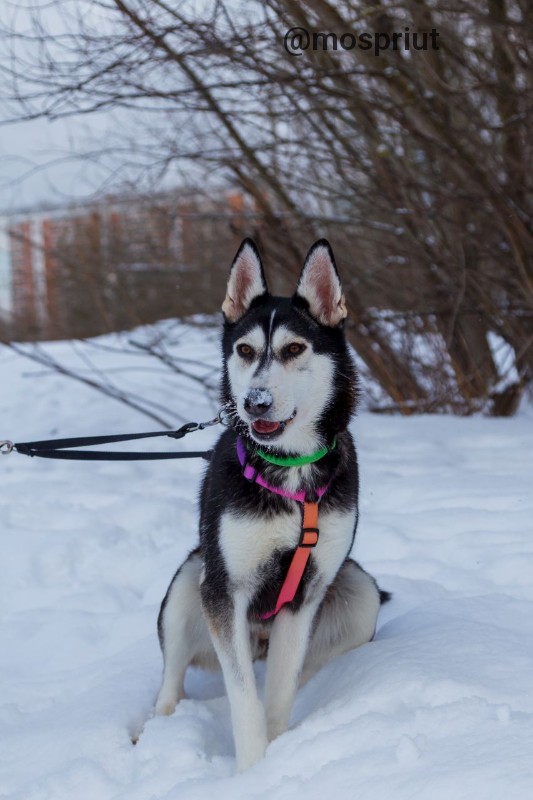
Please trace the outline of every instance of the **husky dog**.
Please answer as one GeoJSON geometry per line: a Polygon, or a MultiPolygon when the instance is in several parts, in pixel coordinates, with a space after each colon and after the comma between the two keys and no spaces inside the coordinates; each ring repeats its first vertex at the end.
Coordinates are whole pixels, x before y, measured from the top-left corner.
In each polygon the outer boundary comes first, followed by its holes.
{"type": "Polygon", "coordinates": [[[387,594],[379,591],[374,579],[350,558],[358,516],[358,468],[353,440],[347,428],[357,402],[357,378],[342,328],[347,311],[331,248],[326,240],[320,240],[310,249],[292,299],[275,297],[267,291],[261,260],[253,241],[245,239],[233,261],[224,306],[222,402],[232,417],[232,424],[217,441],[201,490],[200,543],[176,572],[162,604],[157,623],[164,660],[163,680],[156,704],[156,714],[171,714],[184,694],[184,677],[188,665],[222,669],[231,710],[238,771],[244,770],[262,758],[269,742],[287,730],[296,689],[332,658],[373,639],[378,611],[387,594]],[[259,699],[253,669],[253,660],[266,657],[265,702],[259,699]]]}

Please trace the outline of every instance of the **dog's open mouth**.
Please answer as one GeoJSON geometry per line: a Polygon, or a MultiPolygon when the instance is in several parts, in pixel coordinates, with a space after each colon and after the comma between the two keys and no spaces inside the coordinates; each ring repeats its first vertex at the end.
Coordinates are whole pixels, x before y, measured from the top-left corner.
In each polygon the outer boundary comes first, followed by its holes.
{"type": "Polygon", "coordinates": [[[283,432],[285,428],[294,418],[296,414],[296,410],[287,420],[281,421],[274,421],[260,418],[251,423],[251,427],[254,433],[262,438],[266,439],[275,438],[283,432]]]}
{"type": "Polygon", "coordinates": [[[271,434],[280,429],[282,423],[278,421],[272,421],[260,419],[252,423],[252,427],[255,432],[261,435],[267,435],[271,434]]]}

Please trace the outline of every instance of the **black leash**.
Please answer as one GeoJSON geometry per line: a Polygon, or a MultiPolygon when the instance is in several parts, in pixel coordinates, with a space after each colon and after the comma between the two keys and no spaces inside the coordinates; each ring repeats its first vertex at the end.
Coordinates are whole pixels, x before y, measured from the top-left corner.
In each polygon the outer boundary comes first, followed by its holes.
{"type": "Polygon", "coordinates": [[[199,423],[191,422],[185,424],[175,431],[155,432],[102,436],[55,439],[21,443],[14,443],[9,440],[0,440],[0,452],[5,455],[14,451],[32,457],[37,457],[68,460],[111,461],[160,460],[167,459],[198,458],[210,459],[212,451],[166,452],[151,452],[105,451],[97,452],[89,450],[69,451],[74,448],[159,437],[169,437],[175,439],[180,439],[190,433],[217,424],[227,424],[227,416],[222,409],[215,418],[206,422],[199,423]]]}

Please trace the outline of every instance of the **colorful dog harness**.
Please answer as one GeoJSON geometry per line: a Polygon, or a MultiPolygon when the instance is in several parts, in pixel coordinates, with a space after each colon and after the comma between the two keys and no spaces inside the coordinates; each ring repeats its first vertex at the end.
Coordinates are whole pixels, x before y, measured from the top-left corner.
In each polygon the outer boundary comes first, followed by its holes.
{"type": "MultiPolygon", "coordinates": [[[[319,535],[318,522],[318,502],[329,487],[329,483],[315,490],[317,501],[307,501],[305,491],[291,492],[280,487],[271,486],[263,477],[247,460],[247,453],[242,439],[238,436],[237,443],[237,453],[245,478],[276,494],[303,504],[302,523],[300,538],[276,602],[274,610],[261,615],[261,619],[267,619],[276,615],[283,605],[291,602],[294,598],[309,558],[311,549],[315,547],[318,542],[319,535]]],[[[324,456],[329,448],[324,450],[324,456]]]]}

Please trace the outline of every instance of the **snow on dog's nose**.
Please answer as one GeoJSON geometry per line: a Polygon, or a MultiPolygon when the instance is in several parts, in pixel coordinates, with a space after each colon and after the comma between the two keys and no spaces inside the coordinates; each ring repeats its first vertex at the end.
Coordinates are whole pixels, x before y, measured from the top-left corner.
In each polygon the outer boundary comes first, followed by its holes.
{"type": "Polygon", "coordinates": [[[244,408],[250,418],[254,418],[252,425],[253,430],[257,433],[263,435],[268,435],[281,430],[284,426],[278,421],[267,420],[262,417],[271,407],[274,401],[272,394],[269,389],[261,388],[251,388],[244,400],[244,408]]]}
{"type": "Polygon", "coordinates": [[[244,400],[244,408],[251,417],[258,417],[266,413],[273,403],[273,397],[270,391],[264,388],[251,388],[244,400]]]}

